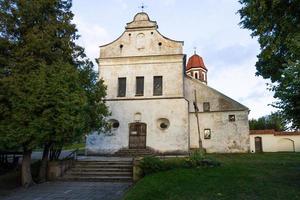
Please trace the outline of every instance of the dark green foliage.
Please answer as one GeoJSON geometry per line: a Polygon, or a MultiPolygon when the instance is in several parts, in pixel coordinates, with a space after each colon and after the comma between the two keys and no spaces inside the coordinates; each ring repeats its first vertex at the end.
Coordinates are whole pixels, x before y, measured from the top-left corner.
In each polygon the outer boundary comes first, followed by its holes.
{"type": "Polygon", "coordinates": [[[274,113],[272,113],[269,115],[261,117],[257,119],[253,119],[249,120],[249,126],[250,130],[258,130],[273,129],[277,131],[285,131],[287,128],[287,123],[285,119],[283,119],[283,116],[278,112],[274,113]]]}
{"type": "Polygon", "coordinates": [[[75,25],[71,23],[74,14],[70,11],[72,0],[48,0],[35,2],[19,0],[2,0],[0,4],[0,73],[1,79],[0,86],[1,90],[0,97],[0,118],[1,122],[0,129],[1,133],[0,142],[6,148],[23,148],[32,149],[45,143],[52,143],[61,146],[81,139],[87,133],[101,129],[105,124],[104,117],[109,114],[103,100],[106,94],[102,79],[97,83],[97,76],[93,69],[93,64],[87,59],[83,49],[74,43],[78,37],[75,25]]]}
{"type": "Polygon", "coordinates": [[[240,3],[244,6],[239,11],[241,18],[241,25],[246,28],[252,31],[252,36],[257,37],[261,47],[261,51],[258,56],[258,60],[256,64],[257,74],[266,79],[270,79],[273,84],[269,88],[275,92],[274,97],[280,100],[273,105],[278,108],[279,108],[295,129],[300,128],[300,43],[300,0],[278,0],[274,1],[266,0],[240,0],[240,3]]]}
{"type": "Polygon", "coordinates": [[[195,150],[189,157],[181,158],[167,158],[163,159],[163,160],[157,157],[151,156],[147,156],[142,159],[139,165],[142,171],[143,175],[148,175],[150,174],[173,169],[182,168],[188,168],[205,167],[210,166],[208,167],[213,167],[220,166],[219,162],[210,158],[206,158],[202,150],[195,150]]]}
{"type": "Polygon", "coordinates": [[[196,167],[201,165],[203,160],[205,157],[205,155],[203,151],[199,150],[195,150],[187,159],[186,157],[186,162],[188,166],[192,167],[196,167]]]}
{"type": "Polygon", "coordinates": [[[104,117],[109,114],[103,98],[106,94],[106,88],[101,80],[97,83],[97,77],[93,69],[93,64],[87,59],[83,48],[74,44],[78,37],[76,27],[72,24],[73,14],[70,9],[72,5],[72,0],[46,0],[40,1],[12,0],[1,0],[0,5],[0,119],[0,148],[8,149],[22,149],[27,159],[23,159],[22,184],[29,186],[32,182],[29,168],[30,164],[30,157],[32,149],[39,147],[44,147],[44,153],[41,172],[45,177],[49,148],[53,154],[53,158],[57,158],[63,146],[77,141],[81,141],[83,136],[92,131],[98,131],[105,126],[104,117]]]}
{"type": "Polygon", "coordinates": [[[147,175],[153,173],[166,170],[164,165],[163,161],[158,158],[159,157],[150,156],[146,156],[141,160],[140,164],[141,170],[142,168],[143,175],[147,175]]]}
{"type": "Polygon", "coordinates": [[[196,200],[236,200],[240,199],[247,200],[276,200],[291,199],[295,200],[300,198],[300,173],[299,169],[300,163],[300,153],[265,153],[263,154],[217,154],[207,155],[207,157],[213,158],[222,162],[222,166],[213,168],[209,167],[193,168],[179,168],[149,175],[145,177],[135,184],[127,193],[124,199],[129,200],[196,200]]]}

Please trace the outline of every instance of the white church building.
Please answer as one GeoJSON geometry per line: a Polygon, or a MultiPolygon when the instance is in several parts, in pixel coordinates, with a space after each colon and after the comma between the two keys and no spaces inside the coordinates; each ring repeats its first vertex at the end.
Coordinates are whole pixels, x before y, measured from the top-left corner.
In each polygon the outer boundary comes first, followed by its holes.
{"type": "Polygon", "coordinates": [[[112,127],[110,132],[98,134],[94,133],[87,137],[86,146],[87,154],[117,154],[123,151],[134,150],[146,150],[161,154],[173,154],[186,153],[193,149],[199,148],[199,135],[203,146],[208,153],[216,152],[220,153],[239,152],[248,152],[250,146],[249,141],[248,108],[214,89],[208,86],[208,71],[201,57],[196,54],[190,57],[187,63],[183,48],[184,42],[170,39],[164,36],[159,32],[157,23],[150,20],[148,15],[143,11],[134,16],[133,22],[128,22],[122,35],[111,43],[100,46],[99,69],[100,76],[107,86],[106,102],[111,112],[109,119],[112,127]]]}

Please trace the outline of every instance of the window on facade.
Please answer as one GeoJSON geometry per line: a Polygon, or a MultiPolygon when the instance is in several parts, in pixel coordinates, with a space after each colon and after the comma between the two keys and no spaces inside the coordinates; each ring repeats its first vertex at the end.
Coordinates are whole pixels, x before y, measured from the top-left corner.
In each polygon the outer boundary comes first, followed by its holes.
{"type": "Polygon", "coordinates": [[[229,120],[230,122],[234,122],[235,120],[235,115],[229,115],[229,120]]]}
{"type": "Polygon", "coordinates": [[[119,126],[120,125],[118,120],[114,119],[110,119],[109,121],[108,119],[109,126],[110,124],[111,129],[117,129],[119,126]]]}
{"type": "Polygon", "coordinates": [[[198,79],[198,73],[195,72],[195,79],[198,79]]]}
{"type": "Polygon", "coordinates": [[[208,102],[204,102],[203,105],[203,111],[206,112],[210,111],[210,103],[208,102]]]}
{"type": "Polygon", "coordinates": [[[124,77],[120,78],[118,78],[118,97],[122,97],[126,96],[126,78],[124,77]]]}
{"type": "Polygon", "coordinates": [[[143,96],[144,94],[144,77],[136,77],[136,96],[143,96]]]}
{"type": "Polygon", "coordinates": [[[162,76],[154,76],[153,81],[153,95],[156,96],[162,95],[163,89],[163,85],[162,85],[163,83],[162,76]]]}
{"type": "Polygon", "coordinates": [[[204,139],[211,139],[211,129],[204,129],[204,139]]]}

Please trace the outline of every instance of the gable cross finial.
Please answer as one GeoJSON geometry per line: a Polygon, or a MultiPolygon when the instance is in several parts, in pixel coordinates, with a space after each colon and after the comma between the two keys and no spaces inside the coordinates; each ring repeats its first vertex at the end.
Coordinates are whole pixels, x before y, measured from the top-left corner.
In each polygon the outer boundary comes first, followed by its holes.
{"type": "Polygon", "coordinates": [[[142,1],[141,7],[140,5],[139,8],[140,8],[143,13],[144,11],[144,9],[148,7],[147,6],[146,7],[142,1]]]}
{"type": "Polygon", "coordinates": [[[194,54],[196,54],[197,47],[196,46],[192,49],[194,49],[194,54]]]}

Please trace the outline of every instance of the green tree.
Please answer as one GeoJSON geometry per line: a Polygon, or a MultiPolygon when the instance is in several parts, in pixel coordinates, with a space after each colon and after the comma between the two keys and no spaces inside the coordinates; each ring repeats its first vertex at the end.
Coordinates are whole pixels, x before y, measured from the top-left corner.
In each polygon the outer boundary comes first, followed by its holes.
{"type": "Polygon", "coordinates": [[[274,91],[274,97],[278,99],[278,101],[274,103],[274,106],[280,109],[287,119],[291,122],[292,128],[299,129],[300,127],[300,0],[244,0],[240,0],[239,2],[244,6],[239,11],[241,18],[241,23],[242,27],[251,30],[253,37],[258,37],[258,41],[260,45],[261,49],[256,66],[257,71],[256,74],[266,79],[270,79],[272,83],[269,88],[274,91]]]}
{"type": "Polygon", "coordinates": [[[258,130],[273,129],[277,131],[283,131],[287,129],[288,127],[287,128],[288,123],[279,112],[274,112],[276,113],[272,113],[269,115],[264,116],[257,119],[253,119],[249,120],[249,124],[250,130],[258,130]]]}
{"type": "Polygon", "coordinates": [[[65,144],[71,143],[89,132],[101,129],[105,123],[104,117],[109,114],[103,99],[106,95],[103,81],[96,81],[97,77],[93,70],[93,64],[87,59],[83,49],[74,43],[78,37],[75,25],[71,23],[73,15],[70,9],[72,4],[71,0],[47,0],[34,2],[23,0],[2,0],[0,4],[0,74],[1,78],[0,85],[0,117],[1,121],[0,128],[0,143],[7,148],[21,148],[24,152],[22,167],[22,184],[27,186],[33,183],[30,171],[30,159],[32,150],[38,146],[44,145],[44,153],[40,173],[40,177],[44,180],[50,147],[61,147],[65,144]]]}

